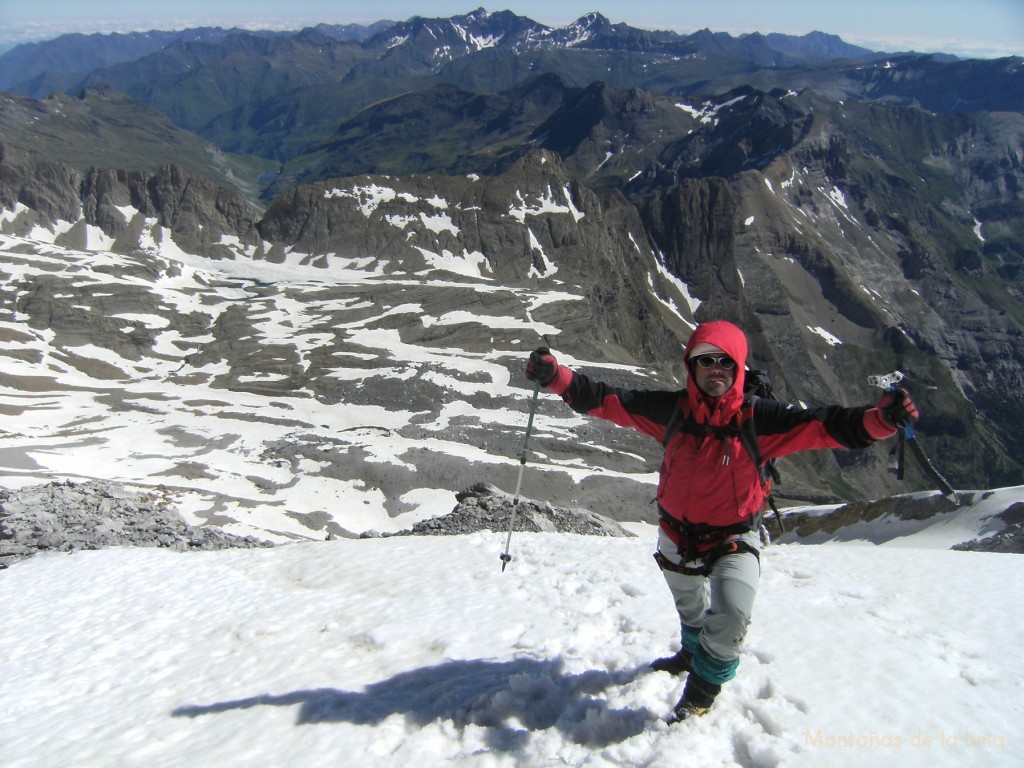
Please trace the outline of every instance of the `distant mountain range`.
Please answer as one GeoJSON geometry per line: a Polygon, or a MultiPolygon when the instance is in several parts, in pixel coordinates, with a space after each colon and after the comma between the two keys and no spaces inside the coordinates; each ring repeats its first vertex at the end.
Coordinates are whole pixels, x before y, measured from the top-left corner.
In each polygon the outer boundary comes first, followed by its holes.
{"type": "MultiPolygon", "coordinates": [[[[89,108],[88,89],[122,93],[229,155],[250,155],[248,174],[239,167],[231,175],[240,189],[267,199],[296,181],[316,180],[334,169],[359,172],[381,167],[373,158],[360,168],[345,158],[376,142],[372,121],[450,86],[465,92],[464,102],[493,95],[515,102],[524,93],[538,94],[531,80],[544,73],[555,74],[565,86],[584,89],[597,81],[618,89],[637,89],[691,99],[712,96],[746,85],[765,91],[810,89],[832,100],[853,99],[919,107],[935,113],[1024,110],[1019,60],[958,62],[950,57],[904,55],[893,58],[845,43],[838,37],[817,32],[800,37],[752,34],[737,37],[705,30],[689,35],[635,29],[593,13],[566,27],[553,29],[508,12],[480,11],[448,19],[415,18],[399,23],[383,21],[371,26],[318,26],[291,33],[212,28],[124,35],[66,35],[48,42],[20,46],[0,57],[0,89],[46,102],[57,92],[84,97],[76,112],[89,108]],[[401,95],[406,101],[393,107],[381,103],[401,95]],[[283,180],[265,173],[279,163],[283,180]]],[[[70,117],[64,130],[52,118],[43,137],[60,139],[46,148],[51,155],[80,167],[110,163],[70,117]]],[[[404,130],[419,137],[386,164],[389,172],[402,173],[430,169],[420,158],[432,154],[429,124],[404,130]]],[[[148,159],[150,171],[163,162],[183,162],[172,146],[153,146],[129,130],[117,144],[119,153],[148,159]]],[[[31,124],[4,124],[7,141],[34,142],[31,124]]],[[[493,124],[483,123],[471,144],[478,151],[493,124]]],[[[370,155],[390,153],[387,134],[370,155]]],[[[112,122],[102,112],[108,102],[96,102],[98,123],[112,122]]],[[[431,106],[422,104],[424,119],[430,120],[431,106]]],[[[479,161],[469,157],[462,164],[471,167],[479,161]]],[[[198,143],[182,135],[182,144],[198,143]]]]}
{"type": "MultiPolygon", "coordinates": [[[[0,208],[0,232],[21,237],[42,226],[67,247],[91,249],[90,232],[119,254],[145,251],[165,233],[190,254],[276,263],[295,251],[329,272],[338,259],[376,259],[382,275],[399,269],[404,292],[413,291],[417,270],[452,259],[485,260],[489,270],[473,277],[507,286],[561,287],[583,297],[557,341],[596,362],[651,366],[666,377],[679,373],[665,357],[702,318],[729,317],[748,329],[758,361],[774,370],[784,397],[807,402],[863,402],[866,374],[899,368],[913,375],[926,414],[920,429],[947,476],[963,488],[1024,484],[1024,59],[958,60],[953,57],[875,53],[819,32],[802,37],[646,31],[592,14],[556,29],[513,14],[480,10],[466,15],[355,27],[316,27],[290,33],[210,29],[128,36],[72,36],[11,50],[0,61],[0,208]],[[392,195],[370,206],[367,190],[386,190],[392,195]]],[[[797,463],[791,476],[793,498],[848,499],[893,492],[899,485],[878,476],[877,456],[797,463]]],[[[309,388],[334,401],[354,396],[317,372],[295,370],[273,395],[309,388]]],[[[482,326],[457,334],[464,352],[514,342],[482,326]]],[[[240,365],[254,359],[252,349],[235,362],[224,338],[198,355],[240,365]]],[[[219,378],[218,387],[245,388],[244,376],[219,378]]],[[[414,344],[432,334],[402,326],[414,344]]],[[[508,314],[531,315],[506,296],[508,314]]],[[[336,354],[359,354],[342,343],[336,354]]]]}

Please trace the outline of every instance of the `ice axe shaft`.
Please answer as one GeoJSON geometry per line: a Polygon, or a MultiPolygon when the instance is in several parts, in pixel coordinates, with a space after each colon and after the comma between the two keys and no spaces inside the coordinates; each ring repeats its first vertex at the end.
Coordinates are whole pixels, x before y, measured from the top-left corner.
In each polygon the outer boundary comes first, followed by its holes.
{"type": "Polygon", "coordinates": [[[945,496],[959,507],[959,499],[955,490],[952,486],[938,471],[926,455],[908,425],[903,428],[906,442],[924,470],[936,483],[945,496]]]}

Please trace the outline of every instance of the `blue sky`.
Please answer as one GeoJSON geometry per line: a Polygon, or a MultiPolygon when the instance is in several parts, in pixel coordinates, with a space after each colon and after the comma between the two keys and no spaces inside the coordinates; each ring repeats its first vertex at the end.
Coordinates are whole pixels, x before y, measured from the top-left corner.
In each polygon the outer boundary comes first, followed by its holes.
{"type": "MultiPolygon", "coordinates": [[[[562,26],[589,12],[599,11],[612,21],[648,29],[669,29],[684,33],[703,28],[738,34],[756,31],[801,34],[816,30],[837,34],[847,41],[877,50],[943,51],[963,56],[993,57],[1024,54],[1024,0],[632,0],[628,3],[587,0],[516,0],[483,7],[493,12],[507,9],[550,26],[562,26]]],[[[321,21],[332,23],[369,23],[380,19],[403,20],[413,16],[444,17],[466,13],[479,7],[479,3],[448,0],[285,0],[65,0],[0,0],[0,51],[17,42],[50,38],[66,32],[102,32],[181,28],[208,25],[295,29],[321,21]]]]}

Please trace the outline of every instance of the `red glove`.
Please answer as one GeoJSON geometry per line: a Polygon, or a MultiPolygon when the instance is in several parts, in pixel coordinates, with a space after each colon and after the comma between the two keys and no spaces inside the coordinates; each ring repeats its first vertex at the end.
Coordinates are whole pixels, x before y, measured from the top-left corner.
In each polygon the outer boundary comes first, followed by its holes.
{"type": "Polygon", "coordinates": [[[526,367],[525,376],[528,380],[539,382],[542,386],[547,387],[555,380],[558,375],[560,367],[556,359],[551,353],[549,347],[541,347],[531,353],[526,367]]]}
{"type": "Polygon", "coordinates": [[[902,424],[910,424],[919,418],[918,409],[905,389],[900,388],[891,392],[887,392],[882,395],[876,406],[885,422],[894,427],[898,427],[902,424]]]}

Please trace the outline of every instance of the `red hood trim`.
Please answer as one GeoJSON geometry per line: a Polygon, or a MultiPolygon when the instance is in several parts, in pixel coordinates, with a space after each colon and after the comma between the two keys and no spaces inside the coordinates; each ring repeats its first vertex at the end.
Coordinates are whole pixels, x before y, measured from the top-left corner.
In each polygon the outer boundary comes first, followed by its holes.
{"type": "Polygon", "coordinates": [[[691,349],[701,342],[707,342],[723,350],[737,363],[736,376],[732,387],[722,396],[716,399],[705,397],[697,387],[688,361],[687,389],[693,414],[697,421],[702,423],[719,424],[727,424],[744,403],[744,373],[748,352],[748,344],[745,334],[739,327],[727,321],[710,321],[699,324],[691,336],[686,346],[685,358],[688,360],[691,349]]]}

